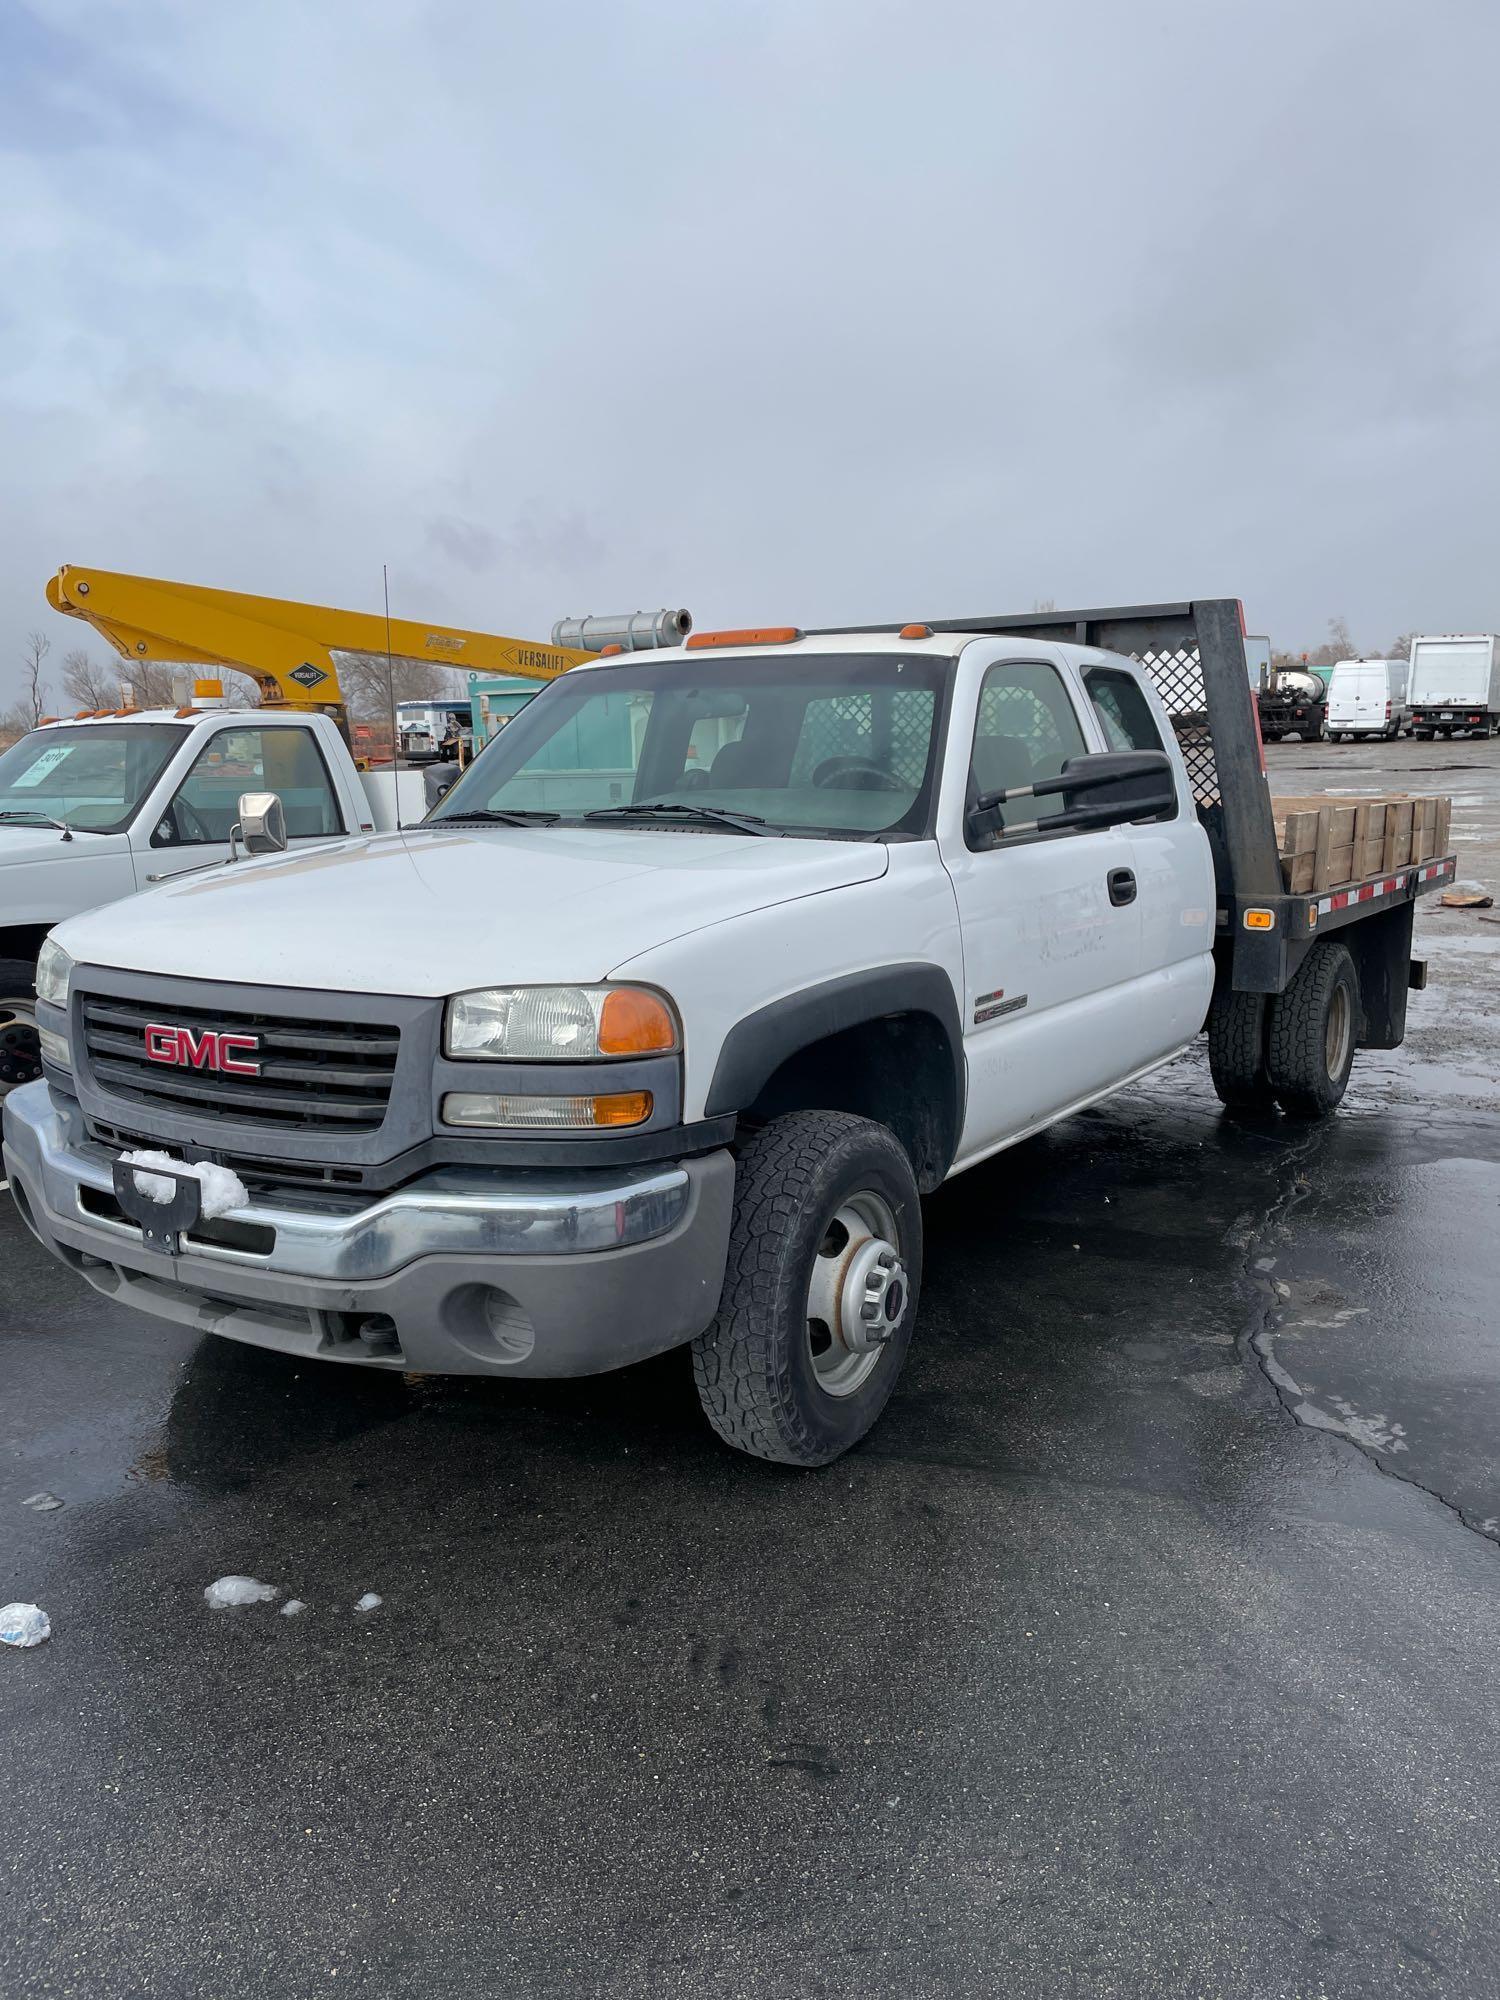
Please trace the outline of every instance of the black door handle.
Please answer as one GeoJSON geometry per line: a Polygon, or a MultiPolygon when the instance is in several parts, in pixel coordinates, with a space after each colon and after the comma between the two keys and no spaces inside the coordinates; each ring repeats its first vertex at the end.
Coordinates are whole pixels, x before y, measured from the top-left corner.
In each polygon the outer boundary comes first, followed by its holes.
{"type": "Polygon", "coordinates": [[[1127,867],[1111,870],[1107,878],[1108,891],[1111,904],[1118,907],[1128,905],[1136,899],[1137,885],[1134,872],[1127,867]]]}

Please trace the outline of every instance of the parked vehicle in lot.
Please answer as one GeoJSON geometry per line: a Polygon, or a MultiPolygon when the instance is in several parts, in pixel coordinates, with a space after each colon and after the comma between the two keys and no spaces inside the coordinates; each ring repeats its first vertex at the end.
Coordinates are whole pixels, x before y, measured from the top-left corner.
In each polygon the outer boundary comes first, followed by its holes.
{"type": "Polygon", "coordinates": [[[472,711],[469,699],[439,699],[402,701],[396,706],[399,754],[411,762],[458,761],[472,743],[472,711]]]}
{"type": "MultiPolygon", "coordinates": [[[[219,679],[195,678],[192,697],[174,708],[103,710],[45,722],[0,756],[0,1093],[40,1074],[32,988],[36,957],[48,929],[69,915],[229,857],[238,793],[266,783],[282,793],[291,839],[300,842],[374,830],[421,818],[427,807],[423,773],[365,770],[346,747],[369,730],[350,722],[340,685],[338,659],[374,649],[425,663],[477,657],[509,668],[508,684],[530,685],[559,675],[610,642],[640,649],[673,642],[692,628],[684,610],[563,621],[575,643],[564,647],[64,564],[46,586],[52,608],[91,624],[128,662],[181,663],[245,674],[257,682],[263,704],[251,714],[227,708],[219,679]]],[[[402,704],[423,711],[400,725],[403,745],[425,764],[460,759],[470,703],[402,704]]]]}
{"type": "Polygon", "coordinates": [[[1207,1023],[1212,1076],[1226,1102],[1311,1120],[1338,1105],[1357,1046],[1394,1047],[1404,1036],[1414,896],[1453,877],[1451,856],[1329,894],[1285,889],[1234,602],[802,633],[790,629],[696,635],[680,650],[602,660],[555,680],[498,735],[419,828],[236,864],[60,925],[37,967],[46,1077],[5,1100],[3,1158],[17,1205],[43,1242],[93,1287],[151,1314],[301,1356],[396,1370],[553,1376],[597,1372],[688,1343],[704,1412],[726,1442],[769,1460],[821,1465],[863,1436],[891,1394],[913,1334],[923,1270],[921,1194],[1173,1058],[1207,1023]],[[196,1168],[205,1161],[238,1175],[245,1198],[206,1206],[196,1168]],[[166,1153],[149,1186],[125,1153],[166,1153]]]}
{"type": "Polygon", "coordinates": [[[1262,741],[1273,742],[1295,734],[1304,742],[1321,740],[1324,733],[1326,709],[1326,689],[1321,677],[1310,669],[1270,666],[1258,696],[1259,716],[1262,741]]]}
{"type": "Polygon", "coordinates": [[[1490,634],[1417,636],[1411,646],[1408,697],[1413,735],[1423,738],[1458,735],[1467,732],[1491,736],[1500,722],[1500,639],[1490,634]]]}
{"type": "Polygon", "coordinates": [[[1327,686],[1327,734],[1332,741],[1347,741],[1359,736],[1398,737],[1409,719],[1406,698],[1409,670],[1407,661],[1380,659],[1348,659],[1336,663],[1327,686]]]}
{"type": "Polygon", "coordinates": [[[402,783],[402,815],[418,819],[425,809],[420,774],[359,772],[333,717],[326,713],[187,706],[177,709],[146,709],[48,722],[0,753],[0,1092],[40,1075],[33,991],[36,958],[49,929],[66,918],[190,872],[200,882],[204,870],[230,859],[242,794],[274,792],[281,798],[288,840],[297,848],[395,825],[396,785],[402,783]]]}

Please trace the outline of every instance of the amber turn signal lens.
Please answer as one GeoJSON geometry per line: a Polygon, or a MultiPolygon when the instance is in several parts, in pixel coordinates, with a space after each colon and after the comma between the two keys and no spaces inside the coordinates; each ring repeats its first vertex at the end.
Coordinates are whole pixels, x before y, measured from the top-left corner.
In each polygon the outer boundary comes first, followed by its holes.
{"type": "Polygon", "coordinates": [[[540,1096],[482,1093],[448,1093],[442,1098],[441,1115],[444,1123],[452,1126],[518,1130],[572,1130],[639,1125],[651,1116],[654,1099],[649,1091],[593,1096],[540,1096]]]}
{"type": "Polygon", "coordinates": [[[644,1122],[651,1114],[654,1099],[649,1091],[596,1096],[592,1100],[594,1114],[593,1121],[596,1126],[629,1126],[644,1122]]]}
{"type": "Polygon", "coordinates": [[[604,1001],[599,1020],[597,1044],[600,1055],[629,1056],[673,1050],[677,1043],[676,1023],[668,1006],[654,994],[640,989],[622,987],[610,991],[604,1001]]]}

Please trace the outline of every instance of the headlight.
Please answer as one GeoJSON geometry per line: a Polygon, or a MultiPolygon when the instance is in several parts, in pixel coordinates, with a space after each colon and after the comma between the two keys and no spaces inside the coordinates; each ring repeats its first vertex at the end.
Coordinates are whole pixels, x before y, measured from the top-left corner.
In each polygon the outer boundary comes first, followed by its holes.
{"type": "Polygon", "coordinates": [[[634,987],[601,985],[572,987],[522,987],[483,989],[455,996],[448,1002],[445,1027],[445,1053],[457,1059],[585,1060],[670,1052],[678,1046],[677,1020],[669,1004],[658,994],[634,987]]]}
{"type": "Polygon", "coordinates": [[[37,962],[35,977],[35,989],[39,1000],[64,1009],[68,1004],[69,982],[74,960],[49,937],[42,945],[37,962]]]}

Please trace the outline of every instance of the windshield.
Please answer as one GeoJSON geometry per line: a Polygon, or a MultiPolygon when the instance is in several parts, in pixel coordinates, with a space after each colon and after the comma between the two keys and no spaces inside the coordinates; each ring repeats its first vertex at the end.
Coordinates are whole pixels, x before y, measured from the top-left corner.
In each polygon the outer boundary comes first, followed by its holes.
{"type": "Polygon", "coordinates": [[[44,728],[28,734],[0,755],[0,827],[58,820],[81,832],[116,832],[128,825],[186,732],[175,723],[97,723],[75,729],[44,728]]]}
{"type": "Polygon", "coordinates": [[[534,813],[572,823],[615,809],[593,824],[629,823],[625,808],[664,807],[657,822],[702,832],[715,812],[765,823],[765,830],[834,839],[925,833],[930,805],[939,701],[951,660],[930,654],[882,655],[775,654],[763,657],[731,655],[590,670],[561,677],[532,699],[483,752],[429,816],[428,824],[470,814],[534,813]]]}

